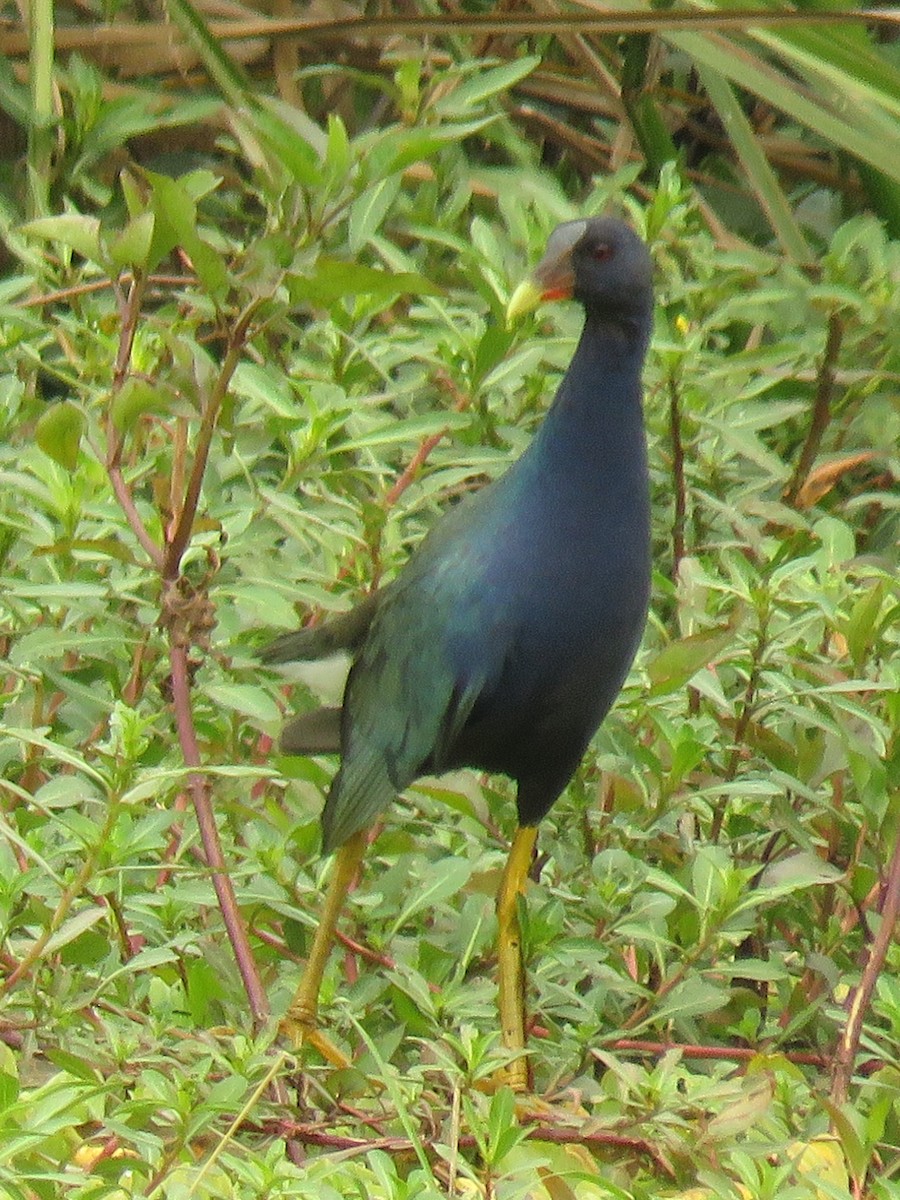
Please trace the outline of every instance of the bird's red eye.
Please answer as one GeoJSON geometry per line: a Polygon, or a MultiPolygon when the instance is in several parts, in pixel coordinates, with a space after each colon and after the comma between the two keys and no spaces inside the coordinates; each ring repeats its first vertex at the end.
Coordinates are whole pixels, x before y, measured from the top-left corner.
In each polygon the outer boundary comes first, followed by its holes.
{"type": "Polygon", "coordinates": [[[612,246],[606,243],[601,243],[593,248],[593,256],[596,261],[601,262],[605,262],[612,258],[613,254],[613,250],[612,246]]]}

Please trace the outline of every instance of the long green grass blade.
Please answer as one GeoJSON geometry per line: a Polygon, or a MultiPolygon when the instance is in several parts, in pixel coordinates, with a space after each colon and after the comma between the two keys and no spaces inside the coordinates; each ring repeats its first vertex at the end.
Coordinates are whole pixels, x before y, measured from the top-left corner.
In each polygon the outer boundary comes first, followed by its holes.
{"type": "Polygon", "coordinates": [[[768,218],[785,253],[797,262],[803,263],[811,260],[810,250],[777,179],[730,85],[719,73],[709,66],[699,66],[701,81],[723,124],[745,171],[749,182],[768,218]]]}
{"type": "MultiPolygon", "coordinates": [[[[692,57],[696,63],[711,67],[727,79],[753,93],[837,146],[900,181],[900,123],[894,129],[881,126],[877,137],[854,104],[847,104],[849,114],[846,119],[808,96],[808,92],[775,66],[766,63],[750,52],[720,37],[666,32],[664,38],[692,57]]],[[[870,110],[868,118],[875,116],[870,110]]]]}
{"type": "Polygon", "coordinates": [[[166,0],[167,11],[187,42],[198,56],[204,67],[226,100],[234,107],[240,107],[247,103],[249,87],[245,74],[239,66],[222,48],[221,43],[214,38],[199,12],[188,0],[166,0]]]}

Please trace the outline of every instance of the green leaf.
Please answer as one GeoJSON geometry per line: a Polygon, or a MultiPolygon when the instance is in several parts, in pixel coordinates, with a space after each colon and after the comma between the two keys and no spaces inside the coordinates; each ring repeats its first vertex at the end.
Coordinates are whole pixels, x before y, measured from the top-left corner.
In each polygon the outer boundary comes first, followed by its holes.
{"type": "Polygon", "coordinates": [[[350,210],[348,234],[348,246],[351,253],[357,253],[379,229],[387,213],[393,204],[400,190],[402,180],[400,174],[393,174],[370,185],[353,203],[350,210]]]}
{"type": "Polygon", "coordinates": [[[281,721],[282,715],[278,706],[267,692],[255,685],[226,682],[207,684],[203,690],[208,700],[229,710],[237,712],[267,727],[277,724],[281,721]]]}
{"type": "Polygon", "coordinates": [[[361,264],[323,256],[318,259],[312,275],[292,276],[287,283],[293,303],[303,302],[316,307],[328,308],[338,300],[351,295],[370,295],[386,302],[400,295],[441,295],[441,288],[418,274],[409,272],[391,273],[361,264]]]}
{"type": "Polygon", "coordinates": [[[702,82],[742,163],[748,179],[786,254],[799,263],[809,263],[812,257],[810,249],[778,180],[762,148],[729,83],[714,68],[700,64],[697,68],[702,82]]]}
{"type": "Polygon", "coordinates": [[[22,231],[27,234],[44,239],[58,241],[89,261],[99,264],[103,261],[100,243],[100,222],[98,218],[71,213],[56,216],[40,218],[22,225],[22,231]]]}
{"type": "Polygon", "coordinates": [[[246,101],[249,90],[247,77],[239,64],[226,53],[221,42],[212,36],[206,23],[193,5],[187,0],[167,0],[167,17],[176,25],[187,42],[197,55],[211,78],[231,105],[237,109],[246,101]]]}
{"type": "Polygon", "coordinates": [[[133,267],[139,269],[146,268],[151,248],[155,219],[152,212],[144,212],[130,220],[118,234],[107,240],[107,250],[110,261],[117,268],[133,267]]]}
{"type": "Polygon", "coordinates": [[[647,669],[651,684],[650,695],[655,696],[666,695],[685,686],[696,673],[721,655],[734,641],[735,630],[731,624],[692,634],[671,643],[662,650],[649,662],[647,669]]]}
{"type": "Polygon", "coordinates": [[[507,91],[531,73],[539,66],[541,61],[540,57],[527,55],[486,70],[482,69],[472,74],[470,78],[456,87],[435,106],[441,114],[458,113],[482,103],[491,97],[507,91]]]}
{"type": "Polygon", "coordinates": [[[405,420],[388,422],[365,434],[336,443],[333,448],[334,452],[340,452],[389,445],[430,436],[452,428],[468,425],[471,419],[465,414],[453,411],[431,413],[425,416],[409,418],[405,420]]]}
{"type": "Polygon", "coordinates": [[[107,921],[108,913],[105,907],[95,904],[67,919],[53,935],[47,943],[44,953],[48,955],[52,955],[101,921],[107,921]]]}
{"type": "Polygon", "coordinates": [[[297,128],[296,118],[290,123],[278,112],[271,110],[275,107],[271,104],[254,112],[250,123],[252,129],[277,160],[289,173],[296,183],[307,189],[316,189],[322,187],[323,177],[319,154],[300,133],[297,128]]]}
{"type": "Polygon", "coordinates": [[[350,143],[344,123],[338,115],[331,113],[328,119],[327,147],[325,151],[323,176],[325,187],[334,188],[348,176],[352,163],[352,155],[350,143]]]}
{"type": "Polygon", "coordinates": [[[666,30],[663,35],[666,40],[681,49],[700,64],[711,66],[732,82],[752,92],[787,115],[853,155],[862,158],[895,179],[900,179],[900,130],[895,121],[891,129],[878,122],[868,120],[862,106],[850,106],[847,97],[857,91],[850,79],[844,77],[844,95],[840,107],[834,110],[812,94],[789,74],[723,39],[666,30]]]}
{"type": "Polygon", "coordinates": [[[808,851],[800,850],[779,860],[767,867],[760,878],[758,891],[768,897],[791,893],[797,890],[809,887],[840,882],[844,876],[840,870],[825,860],[808,851]]]}
{"type": "Polygon", "coordinates": [[[152,244],[147,256],[147,268],[152,269],[176,246],[181,246],[190,259],[206,290],[214,297],[225,291],[228,280],[228,272],[223,258],[201,239],[198,231],[196,203],[199,194],[207,194],[210,179],[215,187],[219,180],[207,172],[195,172],[177,179],[145,170],[145,177],[151,185],[154,220],[152,244]]]}
{"type": "Polygon", "coordinates": [[[152,384],[143,379],[129,377],[113,398],[110,410],[112,421],[119,432],[125,432],[134,426],[141,416],[150,413],[164,414],[170,410],[174,401],[166,387],[152,384]]]}
{"type": "Polygon", "coordinates": [[[85,417],[80,409],[67,400],[53,405],[42,414],[35,427],[35,439],[40,449],[67,471],[73,472],[77,465],[81,439],[85,428],[85,417]]]}
{"type": "Polygon", "coordinates": [[[469,861],[453,858],[444,858],[431,865],[427,877],[407,902],[390,927],[388,938],[393,938],[412,918],[418,912],[425,908],[432,908],[446,898],[459,892],[468,881],[472,873],[472,865],[469,861]]]}
{"type": "Polygon", "coordinates": [[[873,650],[872,639],[886,593],[886,586],[882,581],[867,588],[854,604],[846,621],[845,632],[849,651],[858,671],[873,650]]]}

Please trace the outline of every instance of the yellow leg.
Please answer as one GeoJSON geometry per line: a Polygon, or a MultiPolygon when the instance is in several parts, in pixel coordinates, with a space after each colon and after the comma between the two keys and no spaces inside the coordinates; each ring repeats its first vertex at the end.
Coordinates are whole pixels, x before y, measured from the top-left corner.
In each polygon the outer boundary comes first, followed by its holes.
{"type": "Polygon", "coordinates": [[[362,832],[352,836],[335,854],[333,873],[326,895],[320,919],[301,981],[281,1025],[282,1032],[289,1036],[299,1049],[306,1043],[312,1044],[334,1067],[345,1068],[350,1065],[349,1060],[317,1027],[318,998],[322,979],[332,945],[335,928],[348,891],[359,867],[366,845],[366,834],[362,832]]]}
{"type": "Polygon", "coordinates": [[[498,997],[502,1043],[505,1049],[520,1052],[520,1056],[506,1067],[498,1080],[520,1093],[529,1090],[528,1064],[521,1054],[525,1049],[525,981],[517,907],[519,896],[524,894],[527,875],[531,865],[537,834],[537,826],[519,826],[512,842],[497,899],[499,984],[498,997]]]}

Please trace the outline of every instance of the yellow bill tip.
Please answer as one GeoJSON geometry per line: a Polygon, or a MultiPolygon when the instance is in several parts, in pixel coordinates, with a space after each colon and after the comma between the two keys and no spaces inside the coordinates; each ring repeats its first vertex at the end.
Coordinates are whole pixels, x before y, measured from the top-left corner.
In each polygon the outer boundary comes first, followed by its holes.
{"type": "Polygon", "coordinates": [[[539,304],[543,297],[543,291],[533,279],[525,279],[514,291],[508,302],[506,310],[506,319],[507,327],[511,327],[514,322],[525,314],[534,310],[539,304]]]}

